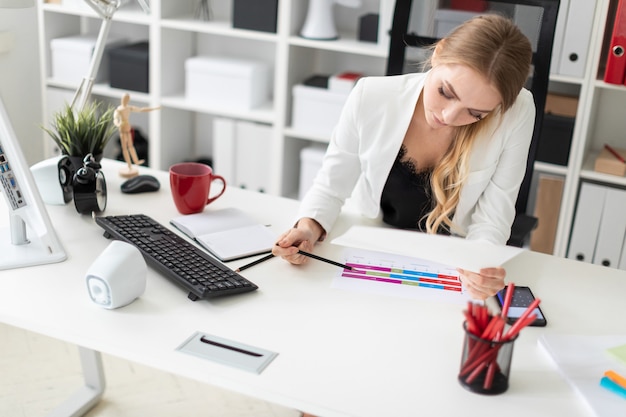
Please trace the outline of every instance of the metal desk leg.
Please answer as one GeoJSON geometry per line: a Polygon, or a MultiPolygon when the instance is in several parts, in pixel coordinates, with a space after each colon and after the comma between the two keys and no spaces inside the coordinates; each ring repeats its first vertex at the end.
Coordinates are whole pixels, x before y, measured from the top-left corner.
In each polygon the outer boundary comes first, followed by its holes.
{"type": "Polygon", "coordinates": [[[63,403],[49,413],[46,417],[77,417],[82,416],[99,402],[105,389],[105,380],[100,352],[78,346],[79,352],[84,377],[85,385],[82,387],[63,403]]]}

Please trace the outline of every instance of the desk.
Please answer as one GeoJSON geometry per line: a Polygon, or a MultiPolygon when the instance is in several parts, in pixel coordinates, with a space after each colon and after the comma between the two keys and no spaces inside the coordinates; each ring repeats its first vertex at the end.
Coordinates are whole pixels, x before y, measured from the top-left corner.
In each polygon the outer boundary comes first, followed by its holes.
{"type": "MultiPolygon", "coordinates": [[[[65,206],[46,206],[69,256],[63,263],[0,272],[0,321],[5,323],[148,366],[322,416],[353,417],[452,416],[466,415],[499,416],[591,416],[583,404],[536,341],[542,333],[626,334],[626,272],[526,251],[506,264],[510,280],[519,285],[529,285],[542,300],[542,308],[549,321],[548,328],[525,328],[515,345],[509,391],[490,398],[465,391],[457,381],[462,344],[463,306],[353,292],[330,288],[337,267],[313,261],[299,268],[276,258],[241,273],[261,287],[257,291],[236,296],[191,302],[184,291],[150,269],[145,294],[129,306],[114,310],[104,310],[89,301],[84,278],[86,270],[109,243],[91,217],[78,214],[71,203],[65,206]],[[176,348],[197,330],[280,353],[271,364],[259,375],[176,352],[176,348]]],[[[106,215],[146,213],[164,224],[178,214],[170,197],[167,173],[141,168],[140,173],[152,173],[161,180],[162,189],[154,194],[122,195],[118,189],[123,179],[116,174],[120,164],[106,160],[104,166],[109,194],[106,215]]],[[[206,210],[238,206],[279,233],[290,227],[298,202],[232,188],[206,210]]],[[[315,252],[332,258],[339,249],[328,242],[353,223],[370,224],[357,216],[343,215],[331,235],[315,252]]],[[[233,268],[246,262],[234,261],[233,268]]]]}

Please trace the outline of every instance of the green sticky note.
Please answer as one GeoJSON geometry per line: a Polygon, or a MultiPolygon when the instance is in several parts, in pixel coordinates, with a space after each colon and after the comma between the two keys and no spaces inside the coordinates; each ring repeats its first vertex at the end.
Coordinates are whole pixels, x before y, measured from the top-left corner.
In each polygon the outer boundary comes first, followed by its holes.
{"type": "Polygon", "coordinates": [[[607,349],[607,352],[624,364],[626,364],[626,344],[618,346],[617,346],[610,348],[607,349]]]}

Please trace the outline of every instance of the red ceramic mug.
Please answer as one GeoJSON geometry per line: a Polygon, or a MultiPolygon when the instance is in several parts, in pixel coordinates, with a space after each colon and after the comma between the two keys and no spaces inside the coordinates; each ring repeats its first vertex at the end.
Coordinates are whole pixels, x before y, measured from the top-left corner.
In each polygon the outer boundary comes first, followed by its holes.
{"type": "Polygon", "coordinates": [[[205,164],[193,162],[183,162],[171,166],[169,170],[171,191],[176,207],[180,213],[185,214],[199,213],[203,211],[206,206],[221,196],[226,190],[226,180],[221,176],[213,174],[212,168],[205,164]],[[216,179],[222,183],[220,191],[211,196],[211,185],[216,179]]]}

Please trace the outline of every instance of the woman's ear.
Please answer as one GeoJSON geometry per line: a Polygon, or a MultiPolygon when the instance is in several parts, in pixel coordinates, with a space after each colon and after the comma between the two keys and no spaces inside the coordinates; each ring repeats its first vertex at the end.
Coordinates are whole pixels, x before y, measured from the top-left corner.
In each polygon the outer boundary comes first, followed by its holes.
{"type": "Polygon", "coordinates": [[[438,55],[440,53],[442,46],[443,48],[444,39],[440,39],[436,44],[431,57],[431,63],[433,67],[437,65],[438,55]]]}

